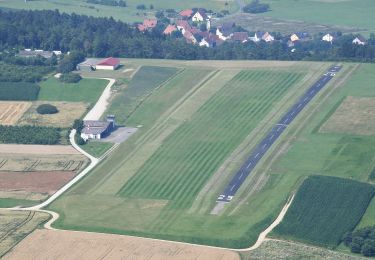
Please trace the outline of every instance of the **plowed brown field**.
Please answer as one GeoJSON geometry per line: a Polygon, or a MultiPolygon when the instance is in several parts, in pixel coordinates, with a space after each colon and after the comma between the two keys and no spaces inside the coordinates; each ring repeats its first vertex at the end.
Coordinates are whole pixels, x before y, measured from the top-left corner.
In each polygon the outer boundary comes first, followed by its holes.
{"type": "Polygon", "coordinates": [[[52,194],[74,177],[77,173],[70,171],[54,171],[50,172],[0,172],[0,190],[5,191],[9,191],[20,190],[30,192],[45,193],[52,194]]]}

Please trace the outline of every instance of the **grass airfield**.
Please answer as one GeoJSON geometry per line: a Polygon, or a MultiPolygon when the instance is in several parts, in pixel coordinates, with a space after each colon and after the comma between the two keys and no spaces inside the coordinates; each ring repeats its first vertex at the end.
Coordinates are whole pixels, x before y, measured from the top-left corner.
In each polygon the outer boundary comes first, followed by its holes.
{"type": "MultiPolygon", "coordinates": [[[[342,135],[318,133],[315,129],[344,96],[362,92],[345,81],[358,69],[357,64],[345,64],[343,70],[318,95],[262,161],[252,176],[248,179],[235,198],[219,216],[210,214],[218,194],[249,152],[266,132],[306,89],[324,73],[331,63],[244,61],[215,62],[193,61],[125,60],[125,67],[136,69],[143,66],[175,67],[177,72],[173,76],[168,75],[160,86],[145,97],[139,97],[139,106],[124,123],[128,126],[141,126],[137,134],[121,145],[113,155],[101,164],[83,180],[49,207],[62,215],[55,227],[68,229],[136,235],[228,247],[247,247],[255,241],[259,233],[271,223],[291,193],[305,176],[320,173],[329,159],[333,162],[342,164],[342,156],[354,157],[344,165],[354,170],[356,160],[360,155],[356,150],[346,151],[350,154],[331,155],[333,149],[341,143],[342,135]],[[305,138],[322,140],[318,145],[301,146],[300,141],[305,138]],[[279,166],[284,163],[291,165],[290,170],[279,166]],[[318,158],[326,158],[321,164],[318,158]],[[315,171],[309,170],[313,166],[317,167],[315,171]]],[[[334,176],[347,177],[365,181],[368,165],[348,174],[333,167],[325,174],[334,176]]],[[[375,149],[368,144],[366,154],[374,156],[375,149]]],[[[369,86],[364,85],[362,91],[368,94],[369,86]]],[[[114,75],[120,72],[106,72],[114,75]]],[[[358,145],[354,139],[353,145],[358,145]]]]}

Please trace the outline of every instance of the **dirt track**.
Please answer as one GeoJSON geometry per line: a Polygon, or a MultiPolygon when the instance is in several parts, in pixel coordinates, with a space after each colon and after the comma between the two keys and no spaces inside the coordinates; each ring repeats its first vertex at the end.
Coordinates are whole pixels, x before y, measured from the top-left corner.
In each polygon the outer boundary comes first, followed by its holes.
{"type": "Polygon", "coordinates": [[[205,259],[234,260],[240,259],[237,253],[227,250],[216,249],[190,245],[171,243],[173,242],[156,241],[143,238],[106,234],[69,231],[51,230],[36,230],[13,249],[4,259],[65,259],[69,251],[69,259],[146,259],[151,260],[186,259],[207,260],[205,259]]]}
{"type": "Polygon", "coordinates": [[[55,171],[53,172],[0,172],[0,190],[5,191],[9,191],[20,190],[30,192],[45,193],[52,194],[55,192],[76,175],[76,173],[67,171],[55,171]]]}
{"type": "Polygon", "coordinates": [[[30,145],[8,144],[0,144],[0,154],[49,154],[47,155],[54,154],[64,155],[71,154],[81,154],[71,146],[65,145],[30,145]]]}

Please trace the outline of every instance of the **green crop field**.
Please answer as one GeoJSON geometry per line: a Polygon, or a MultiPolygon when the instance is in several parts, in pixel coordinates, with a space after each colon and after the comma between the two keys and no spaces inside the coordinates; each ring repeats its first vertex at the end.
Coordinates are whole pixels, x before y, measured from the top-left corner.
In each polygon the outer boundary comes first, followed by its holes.
{"type": "Polygon", "coordinates": [[[112,17],[127,22],[138,22],[148,17],[153,17],[157,10],[174,9],[178,11],[189,8],[198,7],[210,9],[217,12],[223,10],[236,11],[238,8],[234,0],[223,1],[211,0],[204,1],[194,0],[185,1],[165,0],[145,0],[141,1],[135,0],[126,0],[127,7],[120,7],[92,4],[90,4],[83,0],[56,0],[52,1],[48,0],[30,1],[25,2],[24,0],[2,0],[0,3],[0,7],[16,9],[46,9],[53,10],[57,9],[63,12],[71,13],[73,12],[86,15],[100,17],[112,17]],[[135,7],[140,4],[144,4],[146,6],[147,10],[139,10],[135,7]],[[151,3],[154,8],[150,9],[151,3]]]}
{"type": "Polygon", "coordinates": [[[132,80],[125,90],[116,96],[112,102],[110,107],[108,113],[114,114],[119,122],[123,123],[148,96],[161,84],[166,81],[176,73],[177,73],[178,69],[169,67],[163,67],[145,66],[140,68],[134,76],[132,80]]]}
{"type": "Polygon", "coordinates": [[[52,77],[47,80],[40,83],[40,87],[41,86],[38,99],[44,101],[57,101],[80,102],[84,102],[92,104],[96,102],[102,93],[108,82],[107,80],[97,79],[83,79],[78,83],[62,83],[57,79],[52,77]]]}
{"type": "MultiPolygon", "coordinates": [[[[276,196],[269,199],[264,192],[249,204],[244,204],[233,214],[231,212],[237,204],[228,205],[228,209],[221,215],[210,215],[211,210],[215,202],[215,198],[235,169],[230,170],[225,178],[217,179],[216,173],[224,162],[245,139],[248,144],[245,151],[256,144],[260,137],[252,135],[264,133],[279,117],[326,69],[331,64],[319,63],[258,62],[181,62],[177,61],[129,60],[131,64],[173,66],[184,69],[171,78],[149,96],[128,119],[127,125],[143,125],[134,136],[119,146],[112,156],[102,163],[80,183],[49,207],[62,215],[55,226],[60,228],[136,235],[232,247],[244,247],[255,241],[260,231],[269,225],[277,214],[287,196],[276,196]],[[196,206],[197,200],[207,184],[215,180],[219,183],[206,193],[196,206]]],[[[242,156],[232,161],[238,165],[243,161],[242,156]]]]}
{"type": "Polygon", "coordinates": [[[350,180],[333,177],[321,176],[312,176],[305,180],[299,189],[291,206],[282,222],[274,231],[275,234],[284,238],[298,240],[332,248],[338,246],[342,238],[345,233],[354,229],[362,217],[375,193],[375,186],[350,180]]]}
{"type": "Polygon", "coordinates": [[[38,98],[38,94],[40,90],[40,88],[37,84],[33,83],[21,82],[0,82],[0,100],[5,100],[30,101],[35,100],[38,98]]]}
{"type": "Polygon", "coordinates": [[[329,0],[331,1],[323,0],[263,0],[262,2],[270,4],[272,11],[260,15],[267,16],[278,18],[293,20],[297,20],[319,24],[323,24],[352,27],[371,32],[375,32],[375,22],[373,18],[373,14],[375,11],[375,2],[372,0],[329,0]]]}

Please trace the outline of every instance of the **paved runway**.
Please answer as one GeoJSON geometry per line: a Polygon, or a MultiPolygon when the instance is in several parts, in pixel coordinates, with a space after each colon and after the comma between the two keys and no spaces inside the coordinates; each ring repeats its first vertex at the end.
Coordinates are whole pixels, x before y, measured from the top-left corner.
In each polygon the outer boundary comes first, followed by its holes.
{"type": "Polygon", "coordinates": [[[217,202],[230,202],[233,198],[240,187],[245,180],[250,174],[262,157],[263,157],[273,144],[289,125],[303,109],[316,95],[335,75],[336,72],[340,71],[341,66],[333,66],[315,83],[308,89],[305,93],[288,111],[270,131],[256,147],[242,166],[234,176],[230,182],[226,187],[223,193],[217,198],[217,202]]]}

